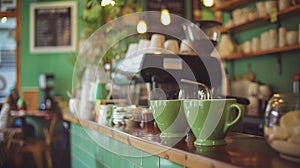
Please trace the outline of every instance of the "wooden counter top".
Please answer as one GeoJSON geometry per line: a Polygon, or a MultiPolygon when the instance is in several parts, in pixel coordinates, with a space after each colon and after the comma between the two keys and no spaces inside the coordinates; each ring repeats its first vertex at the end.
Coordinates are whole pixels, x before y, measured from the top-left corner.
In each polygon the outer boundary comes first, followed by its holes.
{"type": "Polygon", "coordinates": [[[270,148],[264,138],[247,134],[230,132],[226,138],[227,145],[211,147],[203,147],[197,150],[194,148],[193,141],[194,139],[191,133],[185,138],[174,143],[165,140],[161,140],[159,136],[160,132],[152,122],[144,125],[143,128],[137,126],[137,127],[116,126],[112,127],[104,125],[100,125],[92,121],[82,120],[79,119],[70,113],[65,113],[63,116],[64,120],[75,123],[96,131],[114,139],[149,153],[169,160],[187,167],[207,167],[211,168],[226,167],[279,167],[291,168],[294,167],[299,167],[299,163],[292,162],[282,159],[277,152],[270,148]]]}

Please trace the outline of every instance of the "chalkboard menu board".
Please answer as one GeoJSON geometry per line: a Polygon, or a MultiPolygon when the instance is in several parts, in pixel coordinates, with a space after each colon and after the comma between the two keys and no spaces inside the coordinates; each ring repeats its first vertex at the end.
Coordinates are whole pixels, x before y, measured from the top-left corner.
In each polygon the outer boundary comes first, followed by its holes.
{"type": "Polygon", "coordinates": [[[56,52],[73,51],[75,50],[76,36],[76,2],[57,2],[53,3],[32,3],[30,7],[31,21],[31,52],[56,52]]]}

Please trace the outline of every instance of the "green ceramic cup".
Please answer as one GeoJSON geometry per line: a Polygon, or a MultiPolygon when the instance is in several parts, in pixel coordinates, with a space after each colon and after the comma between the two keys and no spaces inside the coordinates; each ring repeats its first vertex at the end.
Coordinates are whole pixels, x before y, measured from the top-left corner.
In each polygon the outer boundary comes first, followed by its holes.
{"type": "Polygon", "coordinates": [[[155,121],[157,125],[161,132],[160,136],[162,139],[169,138],[183,138],[187,134],[190,129],[184,114],[183,105],[183,101],[181,100],[152,100],[151,99],[150,104],[155,121]]]}
{"type": "Polygon", "coordinates": [[[226,144],[225,139],[228,129],[242,118],[244,110],[242,105],[236,103],[236,99],[208,99],[206,100],[184,100],[184,112],[187,119],[189,125],[196,139],[194,143],[195,147],[203,146],[207,146],[222,145],[226,144]],[[237,115],[235,117],[235,111],[237,111],[237,115]]]}
{"type": "Polygon", "coordinates": [[[96,100],[103,100],[107,99],[107,95],[108,95],[106,88],[106,84],[104,83],[97,83],[95,87],[96,87],[95,90],[95,96],[96,100]]]}

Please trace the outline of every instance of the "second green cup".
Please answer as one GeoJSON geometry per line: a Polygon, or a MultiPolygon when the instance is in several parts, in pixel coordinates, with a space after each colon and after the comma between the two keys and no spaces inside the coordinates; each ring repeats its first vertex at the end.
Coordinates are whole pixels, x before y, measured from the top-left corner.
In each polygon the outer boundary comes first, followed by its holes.
{"type": "Polygon", "coordinates": [[[235,99],[208,99],[206,100],[184,100],[184,110],[186,118],[191,129],[196,138],[194,144],[196,147],[203,146],[207,146],[222,145],[226,144],[225,137],[227,133],[229,128],[237,122],[242,117],[243,113],[243,105],[237,104],[235,99]],[[236,117],[233,113],[237,112],[236,117]]]}

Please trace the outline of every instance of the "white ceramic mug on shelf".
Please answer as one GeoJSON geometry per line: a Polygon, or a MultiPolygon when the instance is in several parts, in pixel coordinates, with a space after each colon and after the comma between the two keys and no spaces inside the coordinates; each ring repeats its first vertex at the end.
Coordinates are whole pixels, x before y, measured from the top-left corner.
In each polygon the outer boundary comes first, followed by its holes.
{"type": "Polygon", "coordinates": [[[184,39],[181,41],[180,48],[180,53],[183,54],[193,54],[193,51],[191,47],[189,46],[191,46],[190,42],[186,39],[184,39]]]}
{"type": "Polygon", "coordinates": [[[258,16],[260,17],[263,17],[267,14],[266,9],[265,2],[263,1],[259,2],[258,3],[257,1],[256,6],[258,12],[258,16]]]}
{"type": "Polygon", "coordinates": [[[250,53],[251,51],[251,42],[250,41],[246,41],[243,45],[243,49],[244,53],[250,53]]]}
{"type": "Polygon", "coordinates": [[[269,49],[268,46],[269,48],[268,41],[268,32],[263,32],[261,35],[261,40],[260,38],[261,42],[261,50],[265,50],[269,49]]]}
{"type": "Polygon", "coordinates": [[[236,9],[232,12],[232,16],[234,24],[237,25],[241,24],[242,14],[243,10],[242,12],[242,9],[236,9]]]}
{"type": "Polygon", "coordinates": [[[252,38],[251,46],[252,48],[252,52],[256,52],[260,50],[260,39],[257,37],[253,37],[255,38],[252,38]]]}
{"type": "Polygon", "coordinates": [[[290,6],[291,2],[291,0],[278,0],[278,6],[279,10],[282,10],[290,6]]]}
{"type": "Polygon", "coordinates": [[[277,10],[277,1],[266,1],[265,4],[266,8],[266,12],[267,14],[271,14],[272,10],[275,10],[273,9],[277,10]]]}
{"type": "Polygon", "coordinates": [[[287,32],[286,36],[286,40],[288,45],[294,45],[298,43],[298,38],[297,40],[298,36],[298,31],[294,30],[291,30],[287,32]]]}
{"type": "Polygon", "coordinates": [[[165,36],[161,34],[153,34],[151,37],[150,44],[150,48],[164,48],[165,36]]]}
{"type": "Polygon", "coordinates": [[[279,47],[283,47],[286,46],[286,35],[287,29],[284,27],[280,27],[279,30],[279,47]]]}
{"type": "Polygon", "coordinates": [[[170,40],[166,40],[164,44],[164,48],[170,52],[175,54],[179,53],[179,45],[177,40],[173,39],[168,39],[170,40]]]}
{"type": "Polygon", "coordinates": [[[276,48],[277,46],[277,40],[278,42],[277,35],[277,30],[273,29],[270,29],[268,32],[268,46],[269,44],[268,48],[271,49],[276,48]]]}
{"type": "Polygon", "coordinates": [[[250,21],[256,19],[258,17],[258,13],[254,11],[250,11],[247,15],[248,20],[250,21]]]}

